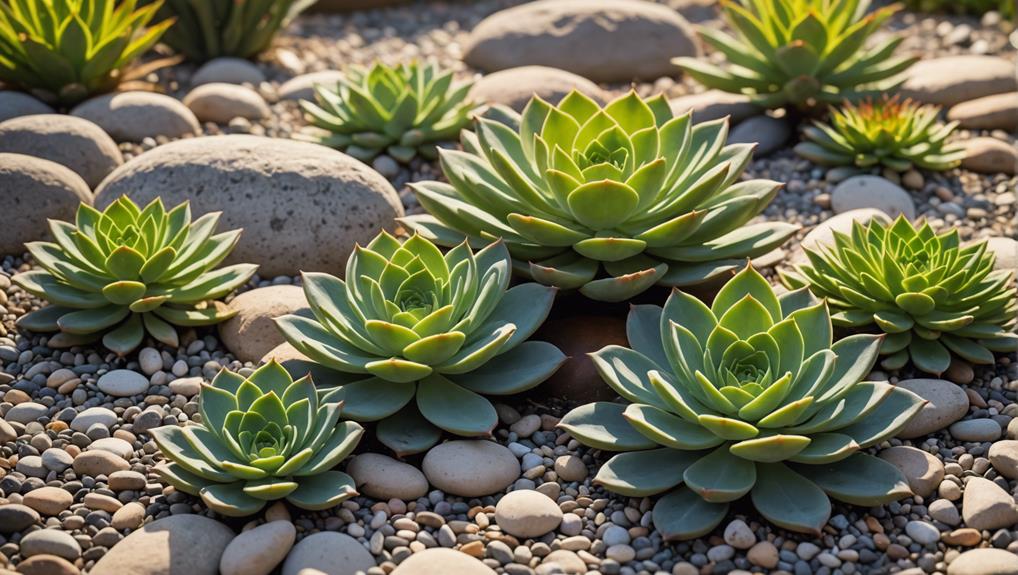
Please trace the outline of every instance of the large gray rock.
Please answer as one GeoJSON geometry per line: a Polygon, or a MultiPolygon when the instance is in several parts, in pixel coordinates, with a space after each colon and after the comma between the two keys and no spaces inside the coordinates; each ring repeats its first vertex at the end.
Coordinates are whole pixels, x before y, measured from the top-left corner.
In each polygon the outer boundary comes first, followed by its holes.
{"type": "Polygon", "coordinates": [[[502,491],[519,477],[520,465],[513,453],[502,445],[491,441],[477,440],[453,440],[434,447],[426,454],[422,462],[422,469],[430,484],[444,492],[465,497],[478,497],[502,491]]]}
{"type": "Polygon", "coordinates": [[[947,106],[952,106],[958,103],[991,95],[1018,90],[1018,81],[1014,63],[1000,57],[980,55],[960,55],[924,60],[915,64],[905,73],[907,78],[900,90],[902,95],[924,102],[947,106]]]}
{"type": "Polygon", "coordinates": [[[727,116],[731,124],[735,124],[760,113],[762,111],[760,107],[752,103],[747,96],[716,90],[709,90],[704,92],[671,99],[669,103],[674,114],[679,115],[691,110],[693,122],[701,122],[718,119],[727,116]]]}
{"type": "Polygon", "coordinates": [[[74,108],[70,114],[90,120],[101,127],[112,137],[119,142],[139,142],[148,137],[164,136],[173,139],[196,134],[201,131],[199,122],[192,112],[181,102],[169,96],[148,92],[122,92],[99,96],[86,101],[74,108]]]}
{"type": "Polygon", "coordinates": [[[41,114],[52,114],[54,111],[50,106],[30,95],[20,92],[5,90],[0,90],[0,122],[21,116],[41,114]]]}
{"type": "Polygon", "coordinates": [[[540,0],[497,12],[479,23],[472,32],[466,44],[464,59],[469,65],[489,72],[527,65],[544,65],[569,71],[598,82],[628,81],[635,79],[652,80],[675,73],[670,59],[681,56],[699,56],[701,52],[692,28],[679,13],[666,6],[640,0],[540,0]]]}
{"type": "Polygon", "coordinates": [[[439,548],[431,548],[415,553],[406,559],[392,571],[392,575],[495,575],[495,571],[477,559],[465,553],[451,549],[439,548]]]}
{"type": "Polygon", "coordinates": [[[321,573],[328,575],[355,575],[375,566],[375,561],[370,552],[359,542],[349,535],[332,532],[319,532],[304,538],[293,547],[282,566],[282,575],[317,575],[321,573]]]}
{"type": "Polygon", "coordinates": [[[608,94],[593,82],[581,76],[560,69],[543,66],[532,65],[503,70],[484,76],[474,84],[468,96],[479,103],[500,104],[508,106],[521,112],[535,94],[554,105],[572,90],[576,90],[603,104],[609,99],[608,94]]]}
{"type": "Polygon", "coordinates": [[[97,125],[85,119],[55,114],[41,114],[15,118],[0,123],[0,153],[17,153],[46,159],[67,167],[82,177],[91,189],[95,187],[111,172],[123,162],[123,157],[116,143],[97,125]]]}
{"type": "Polygon", "coordinates": [[[159,196],[170,206],[189,199],[194,217],[213,211],[223,211],[220,230],[244,228],[243,236],[227,262],[257,262],[261,276],[293,275],[301,271],[342,271],[354,245],[368,243],[381,229],[395,230],[394,218],[404,215],[397,193],[383,177],[349,156],[325,147],[298,141],[234,135],[183,140],[161,146],[134,159],[111,174],[96,191],[96,203],[103,208],[124,194],[143,204],[159,196]]]}
{"type": "Polygon", "coordinates": [[[1013,575],[1018,572],[1018,555],[1003,549],[981,548],[967,551],[957,556],[949,565],[947,571],[947,575],[1013,575]]]}
{"type": "Polygon", "coordinates": [[[0,187],[3,217],[0,227],[0,254],[20,254],[24,252],[23,243],[31,241],[49,238],[47,219],[73,220],[80,202],[92,204],[92,196],[88,186],[82,178],[69,169],[52,161],[20,154],[0,153],[0,187]]]}
{"type": "Polygon", "coordinates": [[[217,575],[220,560],[224,550],[234,537],[233,530],[212,519],[197,515],[185,514],[171,516],[155,521],[132,533],[103,556],[90,571],[90,575],[121,575],[129,573],[133,575],[217,575]]]}

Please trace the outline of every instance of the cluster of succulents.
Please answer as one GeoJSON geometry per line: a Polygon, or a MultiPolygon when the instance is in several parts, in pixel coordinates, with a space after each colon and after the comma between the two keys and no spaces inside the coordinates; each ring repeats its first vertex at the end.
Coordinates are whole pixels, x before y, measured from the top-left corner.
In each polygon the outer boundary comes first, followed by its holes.
{"type": "Polygon", "coordinates": [[[199,496],[210,509],[227,516],[247,516],[256,513],[269,501],[283,499],[300,508],[315,510],[330,508],[357,494],[353,479],[346,474],[332,469],[353,451],[363,434],[363,427],[353,422],[340,420],[343,402],[320,399],[316,387],[307,376],[294,381],[284,368],[272,361],[259,368],[248,378],[223,369],[209,385],[203,385],[199,399],[200,425],[168,425],[151,430],[152,437],[168,461],[154,467],[158,475],[170,485],[186,493],[199,496]]]}
{"type": "MultiPolygon", "coordinates": [[[[543,323],[551,308],[556,290],[529,282],[510,288],[511,262],[504,244],[498,241],[475,253],[465,242],[443,254],[435,245],[417,234],[403,243],[384,232],[365,247],[357,247],[348,262],[345,281],[323,273],[303,273],[304,291],[315,318],[287,315],[275,320],[286,340],[313,361],[336,372],[328,383],[342,384],[326,396],[345,400],[344,415],[358,421],[377,421],[377,439],[400,455],[424,451],[438,442],[443,431],[462,436],[488,437],[499,420],[493,405],[484,396],[514,394],[532,388],[551,376],[567,358],[553,345],[526,339],[543,323]]],[[[307,371],[304,364],[296,363],[298,371],[307,371]]]]}
{"type": "Polygon", "coordinates": [[[749,266],[720,289],[711,307],[676,289],[663,306],[634,305],[626,325],[630,347],[609,346],[592,355],[602,379],[629,403],[592,403],[572,410],[559,425],[586,446],[618,453],[603,465],[593,482],[622,495],[636,497],[664,494],[653,507],[653,523],[666,539],[687,539],[707,534],[725,518],[730,504],[748,494],[756,510],[772,523],[786,529],[819,535],[831,512],[830,497],[854,505],[875,506],[911,495],[907,480],[894,465],[861,451],[895,435],[926,403],[915,394],[887,383],[862,381],[878,357],[882,336],[859,333],[832,343],[832,324],[826,303],[818,302],[804,288],[776,297],[769,283],[749,266]]]}
{"type": "Polygon", "coordinates": [[[158,0],[150,5],[138,8],[135,1],[97,0],[0,0],[0,81],[33,94],[47,102],[63,105],[73,105],[94,94],[112,91],[122,82],[137,75],[129,69],[136,59],[154,45],[173,23],[171,18],[149,26],[163,0],[158,0]]]}
{"type": "Polygon", "coordinates": [[[216,324],[235,314],[217,300],[247,282],[258,267],[252,264],[238,264],[217,268],[235,246],[241,230],[215,233],[220,213],[209,213],[192,222],[189,204],[185,202],[167,212],[158,197],[142,209],[124,195],[101,212],[86,204],[79,205],[75,223],[50,220],[50,232],[55,242],[32,242],[25,245],[39,269],[17,273],[11,280],[25,290],[52,304],[20,317],[18,326],[36,332],[58,332],[47,340],[51,348],[69,347],[99,340],[118,355],[125,355],[141,345],[146,332],[158,341],[175,348],[180,344],[175,326],[198,326],[216,324]]]}
{"type": "Polygon", "coordinates": [[[993,364],[993,352],[1014,352],[1018,347],[1018,337],[1013,332],[1018,316],[1013,270],[994,270],[994,255],[988,251],[985,241],[962,247],[957,228],[937,235],[926,222],[917,227],[901,216],[890,226],[873,219],[866,227],[856,221],[850,234],[835,232],[833,246],[806,250],[809,262],[782,276],[784,283],[791,288],[807,287],[818,296],[825,298],[834,310],[833,321],[839,327],[880,330],[886,334],[881,349],[885,369],[899,369],[911,358],[917,368],[939,375],[948,369],[953,354],[977,364],[993,364]]]}
{"type": "Polygon", "coordinates": [[[931,105],[920,105],[910,100],[885,96],[881,99],[864,101],[859,104],[846,103],[843,107],[831,109],[830,124],[818,121],[804,129],[805,141],[795,147],[796,153],[820,165],[865,168],[880,166],[901,172],[917,167],[931,170],[942,171],[958,166],[965,155],[964,147],[947,142],[958,122],[943,124],[938,121],[940,107],[931,105]]]}
{"type": "Polygon", "coordinates": [[[201,62],[224,56],[251,58],[266,50],[279,30],[292,19],[312,5],[317,0],[154,0],[162,6],[160,13],[175,19],[178,23],[166,32],[164,42],[192,61],[201,62]]]}
{"type": "Polygon", "coordinates": [[[752,144],[726,144],[728,127],[726,119],[693,124],[689,113],[675,117],[662,95],[645,100],[632,91],[603,107],[574,90],[555,107],[535,96],[520,115],[508,109],[495,109],[498,119],[477,117],[475,131],[462,133],[463,151],[440,149],[441,168],[450,183],[426,182],[411,184],[420,202],[429,213],[402,218],[404,225],[447,247],[466,240],[479,246],[499,238],[506,243],[517,271],[543,284],[579,291],[597,301],[624,301],[654,285],[681,286],[702,283],[742,267],[745,259],[759,256],[779,246],[797,230],[795,225],[779,222],[748,223],[764,209],[782,186],[775,181],[739,179],[754,150],[752,144]]]}
{"type": "Polygon", "coordinates": [[[435,64],[422,64],[417,61],[393,67],[377,62],[369,69],[351,68],[334,89],[324,85],[315,85],[316,102],[301,101],[305,116],[312,127],[301,134],[303,138],[339,149],[362,161],[369,161],[383,152],[402,163],[408,163],[418,155],[434,159],[436,152],[435,143],[455,139],[461,130],[469,124],[471,114],[477,105],[467,98],[471,83],[454,84],[452,71],[441,71],[435,64]]]}
{"type": "Polygon", "coordinates": [[[727,63],[722,67],[697,58],[677,58],[673,61],[695,79],[707,87],[748,96],[759,105],[770,108],[789,106],[809,110],[820,104],[857,99],[865,95],[888,91],[900,83],[899,74],[915,62],[917,58],[892,55],[904,37],[892,36],[874,46],[867,46],[867,41],[901,6],[895,5],[883,6],[867,14],[871,0],[728,0],[720,3],[724,17],[736,34],[736,38],[717,28],[702,26],[697,30],[705,42],[725,56],[727,63]]]}

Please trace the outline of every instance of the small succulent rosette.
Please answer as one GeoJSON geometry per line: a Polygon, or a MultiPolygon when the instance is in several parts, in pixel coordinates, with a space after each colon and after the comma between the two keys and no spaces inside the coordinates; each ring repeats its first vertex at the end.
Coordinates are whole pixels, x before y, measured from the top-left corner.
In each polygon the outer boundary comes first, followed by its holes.
{"type": "Polygon", "coordinates": [[[177,327],[202,326],[220,323],[235,314],[218,300],[249,281],[258,268],[253,263],[217,267],[230,253],[240,238],[241,230],[215,233],[220,213],[208,213],[192,222],[188,201],[167,211],[158,197],[142,209],[125,195],[101,212],[84,203],[79,206],[74,224],[50,219],[49,226],[55,242],[30,242],[25,245],[39,269],[16,274],[11,281],[30,293],[48,301],[50,305],[22,316],[17,323],[20,328],[43,333],[56,332],[48,341],[49,347],[62,348],[102,340],[103,345],[121,356],[131,352],[142,343],[146,334],[171,348],[179,345],[177,327]]]}
{"type": "Polygon", "coordinates": [[[815,295],[826,299],[834,311],[832,318],[836,326],[856,330],[880,331],[886,334],[881,349],[884,369],[900,369],[911,359],[917,369],[939,375],[946,371],[954,355],[976,364],[994,364],[994,352],[1018,352],[1018,336],[1014,332],[1018,316],[1018,297],[1015,286],[1014,270],[995,270],[995,257],[984,240],[963,247],[956,228],[937,235],[926,221],[915,226],[901,215],[890,226],[874,219],[866,226],[855,221],[850,234],[835,232],[833,245],[805,250],[809,261],[782,275],[783,282],[790,288],[808,287],[815,295]]]}
{"type": "Polygon", "coordinates": [[[417,61],[395,67],[376,62],[370,69],[351,68],[335,87],[315,85],[316,102],[300,101],[311,128],[301,133],[298,137],[339,149],[366,163],[384,152],[401,163],[408,163],[419,154],[428,158],[435,158],[436,143],[455,140],[461,130],[469,124],[471,114],[478,106],[467,97],[473,83],[454,83],[453,72],[440,70],[435,64],[422,64],[417,61]]]}
{"type": "Polygon", "coordinates": [[[717,27],[699,26],[697,31],[705,42],[725,56],[726,62],[720,67],[703,59],[685,57],[673,59],[674,63],[706,87],[748,96],[756,104],[769,108],[791,107],[810,110],[827,103],[837,103],[891,90],[902,82],[901,74],[919,58],[893,55],[905,36],[890,35],[876,43],[867,42],[901,6],[888,4],[869,12],[870,0],[847,0],[834,3],[827,0],[729,0],[721,3],[722,15],[734,32],[735,37],[717,27]]]}
{"type": "Polygon", "coordinates": [[[815,301],[807,290],[797,290],[778,297],[760,273],[747,266],[720,290],[712,306],[676,289],[663,306],[637,305],[630,312],[626,330],[631,348],[610,345],[591,355],[603,380],[624,398],[627,403],[593,403],[573,409],[559,424],[583,445],[618,453],[602,466],[593,482],[626,497],[661,495],[653,509],[653,523],[667,540],[696,538],[713,530],[725,517],[731,503],[747,495],[758,512],[771,523],[786,529],[818,535],[832,513],[830,498],[857,505],[876,506],[911,495],[907,481],[894,465],[861,451],[894,436],[926,403],[915,394],[887,383],[862,381],[876,361],[883,336],[856,335],[834,342],[827,304],[815,301]]]}
{"type": "Polygon", "coordinates": [[[283,367],[273,361],[259,368],[248,378],[223,369],[209,385],[203,385],[199,398],[200,425],[170,425],[153,429],[150,433],[167,462],[156,465],[155,470],[164,481],[181,491],[200,497],[209,508],[225,516],[242,517],[256,513],[268,502],[283,499],[300,508],[311,510],[328,509],[357,494],[352,477],[332,469],[353,451],[363,434],[363,427],[353,422],[340,420],[342,401],[319,400],[317,391],[309,376],[294,381],[283,367]]]}
{"type": "Polygon", "coordinates": [[[324,273],[303,273],[304,287],[314,318],[288,315],[275,320],[286,340],[315,363],[335,371],[331,382],[341,384],[325,396],[345,400],[344,415],[358,421],[379,421],[376,431],[379,440],[400,455],[422,452],[438,442],[443,431],[460,436],[487,437],[499,421],[493,405],[485,396],[511,395],[533,388],[552,375],[566,359],[553,344],[526,340],[543,323],[551,308],[556,289],[529,282],[510,288],[510,258],[503,242],[496,242],[475,253],[464,243],[444,254],[432,243],[417,234],[403,243],[384,231],[366,247],[357,247],[348,262],[345,281],[324,273]]]}
{"type": "Polygon", "coordinates": [[[509,109],[496,109],[499,119],[477,118],[474,132],[462,133],[463,151],[440,149],[441,169],[450,182],[419,182],[411,185],[427,213],[400,219],[403,224],[442,245],[452,246],[467,239],[476,247],[501,237],[510,251],[517,273],[560,289],[577,289],[590,299],[613,302],[628,300],[654,285],[685,286],[703,283],[739,269],[747,258],[758,257],[778,247],[797,231],[797,226],[781,222],[752,222],[779,192],[780,182],[739,179],[751,159],[754,144],[727,144],[728,126],[726,119],[693,124],[690,113],[675,117],[663,95],[644,100],[633,91],[602,107],[580,92],[572,91],[556,107],[535,96],[520,115],[509,109]]]}

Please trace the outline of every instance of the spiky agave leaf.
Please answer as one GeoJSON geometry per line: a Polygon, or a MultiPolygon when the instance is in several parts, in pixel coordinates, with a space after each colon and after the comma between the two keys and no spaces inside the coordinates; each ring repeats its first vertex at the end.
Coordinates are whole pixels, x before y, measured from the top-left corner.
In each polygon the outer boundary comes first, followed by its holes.
{"type": "Polygon", "coordinates": [[[572,410],[559,424],[584,445],[619,453],[604,464],[593,481],[622,495],[637,497],[663,494],[653,509],[653,522],[666,539],[687,539],[707,534],[724,519],[729,503],[748,495],[756,509],[769,521],[788,530],[819,534],[832,512],[829,497],[857,505],[875,506],[910,495],[907,481],[893,465],[860,451],[894,436],[926,403],[914,393],[883,382],[861,382],[876,360],[882,336],[857,334],[833,343],[828,304],[816,301],[804,288],[778,297],[760,274],[748,266],[721,289],[710,307],[675,289],[664,306],[634,305],[626,327],[631,348],[610,345],[592,355],[602,379],[623,397],[628,404],[592,403],[572,410]]]}
{"type": "Polygon", "coordinates": [[[705,42],[724,55],[727,61],[723,68],[695,58],[677,58],[672,61],[706,87],[746,95],[761,106],[775,108],[789,105],[802,109],[891,90],[901,82],[900,74],[915,62],[917,58],[892,55],[904,37],[892,36],[875,46],[866,47],[866,42],[901,6],[892,4],[867,13],[871,0],[725,0],[721,3],[723,15],[736,36],[718,29],[702,26],[697,30],[705,42]]]}
{"type": "Polygon", "coordinates": [[[689,114],[675,117],[662,95],[646,100],[631,92],[602,107],[575,90],[554,106],[535,96],[521,115],[507,109],[496,110],[504,122],[478,117],[474,132],[463,132],[464,151],[440,150],[442,169],[450,183],[426,182],[411,185],[428,214],[402,218],[402,223],[446,246],[467,239],[476,247],[501,237],[512,254],[517,271],[547,285],[579,290],[587,296],[601,301],[623,301],[655,285],[677,286],[701,283],[741,267],[746,259],[774,250],[797,230],[797,226],[775,222],[749,224],[777,194],[781,184],[769,180],[739,180],[752,155],[752,144],[726,145],[728,126],[725,119],[693,125],[689,114]]]}
{"type": "Polygon", "coordinates": [[[149,26],[163,0],[157,0],[148,6],[135,9],[135,2],[119,2],[115,0],[1,0],[0,5],[0,81],[31,93],[48,102],[63,105],[72,105],[92,95],[113,90],[123,79],[126,71],[136,58],[153,46],[173,23],[171,18],[149,26]]]}
{"type": "Polygon", "coordinates": [[[939,375],[948,368],[953,354],[976,364],[993,364],[993,352],[1015,352],[1018,348],[1018,337],[1014,333],[1018,309],[1013,270],[994,271],[994,254],[988,253],[985,241],[962,247],[956,228],[937,235],[927,223],[915,226],[902,216],[889,225],[873,220],[866,227],[856,221],[850,234],[835,232],[834,246],[805,251],[810,261],[781,276],[784,283],[792,288],[807,287],[818,296],[826,298],[834,310],[833,320],[836,326],[883,331],[887,334],[882,346],[883,366],[888,369],[899,369],[911,358],[917,368],[939,375]]]}
{"type": "Polygon", "coordinates": [[[940,108],[932,105],[921,106],[914,101],[885,96],[878,100],[867,100],[858,105],[847,103],[840,108],[832,109],[830,125],[819,121],[804,129],[805,140],[794,148],[798,154],[818,164],[828,166],[851,166],[861,168],[881,166],[900,172],[916,167],[940,171],[958,166],[966,153],[962,146],[949,143],[948,139],[958,122],[943,124],[937,121],[940,108]]]}
{"type": "Polygon", "coordinates": [[[294,381],[287,371],[275,361],[270,361],[247,378],[223,369],[209,385],[203,385],[199,398],[201,424],[184,426],[169,425],[151,430],[152,437],[167,461],[154,469],[166,482],[184,492],[199,496],[214,511],[227,516],[248,516],[260,510],[266,502],[285,498],[298,507],[314,510],[330,508],[357,494],[352,477],[332,469],[353,451],[363,434],[363,428],[356,423],[340,420],[341,402],[320,399],[309,375],[294,381]]]}
{"type": "Polygon", "coordinates": [[[415,235],[403,243],[384,231],[365,247],[356,247],[348,262],[345,281],[324,273],[303,273],[304,290],[315,318],[290,315],[275,319],[286,340],[316,363],[339,372],[334,380],[342,385],[326,395],[345,400],[344,415],[359,421],[380,421],[376,432],[381,441],[400,455],[423,451],[438,442],[442,430],[459,436],[488,436],[497,423],[496,412],[486,395],[510,395],[534,387],[552,375],[566,359],[553,344],[525,340],[542,324],[550,310],[556,290],[530,282],[509,289],[510,261],[505,246],[498,241],[475,253],[465,242],[444,254],[423,236],[415,235]]]}
{"type": "Polygon", "coordinates": [[[219,213],[209,213],[192,222],[188,201],[166,212],[159,197],[142,209],[125,195],[101,212],[84,203],[79,206],[75,223],[49,220],[53,242],[32,242],[25,245],[39,269],[16,274],[11,280],[27,291],[48,301],[50,305],[20,317],[17,325],[35,332],[59,332],[48,340],[50,347],[68,347],[100,339],[107,348],[124,356],[142,343],[145,333],[173,348],[180,344],[175,326],[196,326],[216,324],[235,315],[217,300],[244,284],[258,270],[255,264],[238,264],[217,268],[237,243],[241,229],[215,234],[219,213]]]}
{"type": "Polygon", "coordinates": [[[472,83],[453,84],[453,72],[440,70],[435,64],[414,62],[393,67],[377,62],[369,69],[353,68],[341,79],[336,87],[315,85],[316,102],[301,101],[307,121],[313,126],[300,134],[301,138],[337,148],[356,158],[367,162],[384,152],[400,162],[408,163],[418,154],[435,158],[435,142],[452,140],[469,124],[470,114],[478,105],[467,98],[472,83]]]}

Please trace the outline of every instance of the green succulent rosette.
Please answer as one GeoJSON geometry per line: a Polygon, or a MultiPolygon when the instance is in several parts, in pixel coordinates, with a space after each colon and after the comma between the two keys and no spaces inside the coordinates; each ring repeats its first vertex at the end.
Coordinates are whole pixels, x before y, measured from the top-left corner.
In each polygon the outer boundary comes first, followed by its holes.
{"type": "MultiPolygon", "coordinates": [[[[503,243],[496,242],[475,253],[465,242],[443,254],[435,245],[417,234],[403,243],[384,231],[365,247],[357,246],[348,262],[345,281],[324,273],[303,273],[304,288],[314,319],[289,314],[275,320],[286,340],[314,362],[334,371],[330,382],[338,384],[327,396],[345,400],[344,415],[358,421],[379,421],[376,431],[379,440],[400,455],[422,452],[438,442],[443,431],[460,436],[488,437],[499,419],[487,396],[511,395],[530,389],[551,376],[566,359],[553,344],[526,340],[548,316],[556,290],[530,282],[510,288],[510,258],[503,243]]],[[[308,367],[298,362],[296,370],[306,372],[308,367]]]]}
{"type": "Polygon", "coordinates": [[[806,140],[795,147],[796,153],[817,164],[825,166],[848,166],[862,168],[881,166],[901,173],[915,167],[938,171],[942,171],[958,166],[965,157],[963,146],[947,142],[958,122],[938,123],[939,107],[930,105],[921,106],[911,101],[886,96],[879,100],[869,100],[857,105],[847,103],[840,108],[832,109],[830,124],[817,121],[802,132],[806,140]]]}
{"type": "Polygon", "coordinates": [[[789,106],[807,110],[824,103],[836,103],[892,90],[902,81],[900,74],[919,58],[892,55],[905,37],[893,35],[871,47],[866,43],[901,6],[896,4],[880,7],[869,13],[870,0],[722,0],[720,4],[723,16],[735,36],[715,27],[699,26],[698,32],[705,42],[725,56],[726,62],[721,67],[701,59],[685,57],[673,59],[674,63],[706,87],[748,96],[757,104],[769,108],[789,106]]]}
{"type": "Polygon", "coordinates": [[[850,234],[834,232],[834,245],[805,250],[809,261],[782,275],[783,283],[792,288],[807,287],[818,296],[826,298],[835,312],[832,318],[836,326],[864,330],[879,330],[886,334],[881,350],[884,369],[900,369],[911,359],[918,369],[938,375],[946,371],[954,355],[976,364],[994,364],[994,352],[1018,352],[1018,337],[1014,332],[1018,310],[1013,270],[994,270],[995,258],[983,240],[963,248],[956,228],[938,235],[926,222],[916,226],[902,216],[888,226],[873,219],[866,227],[856,221],[850,234]]]}
{"type": "Polygon", "coordinates": [[[257,513],[267,502],[283,499],[300,508],[314,510],[330,508],[357,494],[354,480],[346,474],[332,469],[353,451],[363,434],[363,428],[355,422],[340,421],[342,401],[321,400],[309,375],[294,381],[286,370],[273,360],[247,378],[224,369],[209,384],[203,384],[199,399],[201,425],[163,426],[149,431],[167,461],[153,468],[164,481],[179,490],[200,497],[209,508],[225,516],[242,517],[257,513]]]}
{"type": "Polygon", "coordinates": [[[721,288],[711,307],[676,289],[663,306],[639,305],[632,307],[626,327],[630,348],[612,345],[591,355],[599,374],[627,403],[593,403],[573,409],[559,425],[586,446],[617,453],[602,466],[593,482],[624,496],[641,497],[663,494],[653,508],[653,523],[667,540],[696,538],[709,532],[723,521],[731,503],[747,495],[763,518],[782,528],[819,535],[832,510],[830,498],[856,505],[877,506],[910,495],[909,484],[894,465],[861,451],[895,435],[926,403],[917,395],[888,383],[860,381],[875,363],[883,336],[860,334],[832,343],[832,325],[826,303],[818,302],[804,289],[777,296],[763,277],[749,266],[721,288]]]}
{"type": "Polygon", "coordinates": [[[577,289],[592,300],[624,301],[655,285],[682,286],[702,283],[740,268],[746,260],[772,251],[797,231],[797,226],[779,222],[748,223],[775,197],[782,184],[767,180],[739,180],[755,146],[748,144],[726,145],[728,126],[725,119],[693,125],[689,113],[675,117],[662,95],[644,101],[634,91],[602,107],[575,90],[554,106],[535,96],[520,116],[508,108],[496,110],[505,123],[488,118],[477,118],[474,132],[462,133],[463,151],[440,150],[441,166],[450,183],[422,182],[410,185],[429,214],[404,217],[402,223],[440,244],[450,246],[467,239],[477,247],[501,237],[512,255],[516,271],[541,283],[565,289],[577,289]]]}
{"type": "Polygon", "coordinates": [[[122,356],[140,346],[146,334],[171,347],[180,346],[176,326],[203,326],[221,322],[235,315],[217,300],[246,283],[258,268],[253,264],[238,264],[217,268],[237,244],[241,229],[215,234],[220,213],[209,213],[192,222],[188,201],[167,212],[158,197],[142,209],[124,195],[101,212],[84,203],[79,206],[74,224],[50,219],[50,232],[56,242],[32,242],[25,245],[39,269],[16,274],[11,281],[26,291],[51,303],[18,319],[18,326],[35,332],[58,332],[48,340],[49,347],[60,348],[91,343],[101,338],[104,346],[122,356]]]}
{"type": "Polygon", "coordinates": [[[171,18],[149,26],[163,0],[158,1],[137,9],[135,0],[0,0],[0,81],[13,87],[27,91],[50,103],[64,105],[73,105],[92,95],[111,91],[126,78],[128,69],[135,60],[151,48],[174,22],[171,18]]]}
{"type": "Polygon", "coordinates": [[[461,130],[469,125],[470,115],[478,105],[467,98],[472,83],[454,84],[453,71],[441,71],[435,64],[422,64],[417,61],[395,67],[376,62],[370,69],[351,68],[334,89],[323,85],[315,85],[316,102],[300,101],[306,119],[313,127],[299,134],[301,138],[339,149],[360,160],[368,162],[383,152],[400,162],[408,163],[419,154],[428,158],[436,158],[436,142],[454,140],[461,130]]]}

